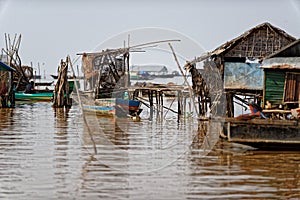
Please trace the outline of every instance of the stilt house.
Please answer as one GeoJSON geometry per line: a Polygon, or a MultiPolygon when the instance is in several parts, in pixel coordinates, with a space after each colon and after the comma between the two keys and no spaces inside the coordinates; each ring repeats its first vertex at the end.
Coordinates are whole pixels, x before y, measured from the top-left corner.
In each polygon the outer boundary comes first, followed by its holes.
{"type": "Polygon", "coordinates": [[[268,56],[294,42],[296,39],[288,34],[284,31],[268,23],[262,23],[246,32],[238,37],[222,45],[211,52],[192,61],[194,63],[204,61],[204,69],[212,65],[218,68],[224,82],[224,89],[226,93],[227,106],[226,117],[234,117],[234,97],[238,95],[243,96],[252,96],[257,103],[260,104],[263,96],[263,69],[260,67],[262,59],[268,56]]]}

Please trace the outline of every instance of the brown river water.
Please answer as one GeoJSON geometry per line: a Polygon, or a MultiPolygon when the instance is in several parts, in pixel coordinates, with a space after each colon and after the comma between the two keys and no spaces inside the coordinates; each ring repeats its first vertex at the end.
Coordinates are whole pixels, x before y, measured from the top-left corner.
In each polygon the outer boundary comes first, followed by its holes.
{"type": "Polygon", "coordinates": [[[129,119],[120,119],[85,115],[87,124],[84,123],[79,106],[73,106],[69,111],[52,109],[51,103],[39,102],[41,103],[20,103],[13,109],[0,109],[0,199],[300,199],[300,153],[295,151],[262,151],[244,146],[219,140],[205,147],[202,136],[196,131],[198,126],[193,121],[188,119],[177,122],[176,116],[167,118],[163,121],[155,120],[148,120],[148,111],[142,111],[141,122],[134,122],[129,119]],[[96,154],[89,133],[92,133],[96,148],[96,154]]]}

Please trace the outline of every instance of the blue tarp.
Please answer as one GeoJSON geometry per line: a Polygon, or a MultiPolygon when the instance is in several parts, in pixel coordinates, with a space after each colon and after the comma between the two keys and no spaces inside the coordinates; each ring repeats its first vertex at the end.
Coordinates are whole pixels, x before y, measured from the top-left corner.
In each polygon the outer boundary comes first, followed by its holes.
{"type": "Polygon", "coordinates": [[[263,88],[263,69],[259,67],[262,66],[258,63],[241,63],[225,62],[224,71],[224,75],[225,89],[245,89],[258,90],[262,90],[263,88]]]}
{"type": "Polygon", "coordinates": [[[11,67],[0,61],[0,71],[15,71],[15,69],[11,67]]]}

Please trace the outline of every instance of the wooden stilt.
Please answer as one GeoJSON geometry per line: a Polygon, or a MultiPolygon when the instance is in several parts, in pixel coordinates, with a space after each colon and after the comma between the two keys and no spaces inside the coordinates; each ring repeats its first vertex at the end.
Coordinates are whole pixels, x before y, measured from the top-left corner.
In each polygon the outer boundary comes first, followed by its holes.
{"type": "Polygon", "coordinates": [[[160,103],[160,114],[162,121],[163,119],[163,92],[161,91],[159,91],[160,103]]]}
{"type": "Polygon", "coordinates": [[[234,110],[233,97],[234,95],[230,92],[226,94],[227,100],[227,117],[234,117],[234,110]]]}
{"type": "Polygon", "coordinates": [[[180,117],[182,113],[181,110],[181,91],[178,91],[178,113],[177,117],[178,115],[177,122],[181,121],[180,120],[180,117]]]}
{"type": "Polygon", "coordinates": [[[182,109],[184,114],[186,114],[187,110],[186,112],[186,106],[187,100],[186,96],[183,96],[183,108],[182,109]]]}
{"type": "Polygon", "coordinates": [[[160,111],[160,107],[159,104],[160,106],[160,101],[159,94],[157,90],[152,90],[155,96],[156,104],[156,115],[157,119],[160,115],[159,116],[160,111]]]}
{"type": "Polygon", "coordinates": [[[198,101],[199,115],[202,115],[202,108],[200,96],[197,97],[198,101]]]}
{"type": "Polygon", "coordinates": [[[152,90],[148,90],[149,101],[150,105],[150,120],[154,119],[153,118],[153,91],[152,90]]]}

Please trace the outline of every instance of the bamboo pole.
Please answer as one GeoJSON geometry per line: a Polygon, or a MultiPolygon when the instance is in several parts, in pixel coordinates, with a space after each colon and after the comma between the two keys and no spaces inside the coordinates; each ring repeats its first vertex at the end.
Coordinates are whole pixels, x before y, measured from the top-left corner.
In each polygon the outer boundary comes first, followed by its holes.
{"type": "Polygon", "coordinates": [[[190,98],[193,102],[193,104],[195,111],[197,115],[198,118],[199,116],[199,114],[197,108],[196,109],[194,98],[190,87],[187,80],[186,76],[185,76],[181,67],[178,60],[174,50],[171,44],[169,42],[169,45],[173,54],[174,58],[181,73],[184,78],[184,79],[188,86],[190,98]]]}
{"type": "MultiPolygon", "coordinates": [[[[136,99],[140,101],[146,106],[149,108],[151,108],[149,104],[148,104],[143,101],[148,101],[145,99],[140,97],[136,97],[136,99]]],[[[174,113],[178,114],[178,112],[174,110],[169,107],[164,106],[162,107],[174,113]]],[[[158,109],[153,109],[156,110],[158,109]]]]}
{"type": "MultiPolygon", "coordinates": [[[[86,126],[88,130],[88,133],[91,139],[93,145],[94,153],[97,154],[97,150],[95,142],[93,136],[91,129],[89,127],[88,123],[84,114],[83,111],[82,103],[80,97],[79,90],[79,86],[77,84],[77,80],[75,77],[75,86],[78,99],[78,102],[80,107],[82,111],[82,115],[84,123],[86,126]]],[[[74,71],[72,63],[70,61],[70,65],[73,75],[74,77],[75,75],[75,71],[74,71]]],[[[69,55],[68,56],[69,58],[69,55]]]]}

